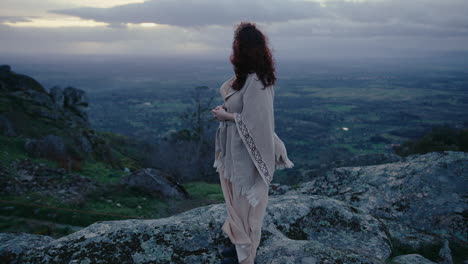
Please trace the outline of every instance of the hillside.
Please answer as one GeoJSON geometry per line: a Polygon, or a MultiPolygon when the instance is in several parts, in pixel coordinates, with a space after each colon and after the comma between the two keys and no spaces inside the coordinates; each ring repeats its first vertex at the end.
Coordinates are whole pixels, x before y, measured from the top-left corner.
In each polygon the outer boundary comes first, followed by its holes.
{"type": "Polygon", "coordinates": [[[87,94],[83,90],[73,87],[51,87],[48,92],[39,82],[28,76],[16,73],[6,64],[0,67],[0,187],[0,231],[21,231],[59,237],[83,228],[97,221],[126,219],[133,216],[152,219],[164,217],[196,207],[220,201],[222,197],[220,185],[203,182],[187,182],[182,185],[175,181],[172,174],[157,168],[147,168],[142,166],[142,160],[147,154],[135,140],[119,134],[95,130],[89,123],[87,109],[90,105],[87,94]]]}

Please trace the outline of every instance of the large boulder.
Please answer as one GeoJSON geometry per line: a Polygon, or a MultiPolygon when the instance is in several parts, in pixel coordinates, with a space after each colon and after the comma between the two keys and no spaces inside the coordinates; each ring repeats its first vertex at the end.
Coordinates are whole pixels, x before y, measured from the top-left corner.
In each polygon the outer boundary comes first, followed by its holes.
{"type": "Polygon", "coordinates": [[[161,170],[152,168],[145,168],[136,171],[132,173],[121,178],[120,184],[121,184],[127,187],[137,189],[149,194],[157,197],[170,198],[184,199],[189,198],[189,194],[183,187],[183,186],[176,182],[173,177],[172,177],[165,172],[161,170]]]}
{"type": "Polygon", "coordinates": [[[460,152],[447,151],[440,153],[434,152],[423,155],[412,155],[399,162],[378,165],[359,167],[344,167],[331,170],[327,175],[303,184],[297,189],[287,193],[315,194],[323,195],[347,202],[379,218],[393,220],[429,234],[436,234],[446,238],[468,242],[468,224],[465,218],[468,211],[468,206],[466,198],[468,194],[468,153],[460,152]]]}
{"type": "Polygon", "coordinates": [[[299,195],[281,195],[273,198],[268,207],[266,219],[267,223],[271,223],[275,230],[279,230],[286,237],[293,240],[308,240],[318,242],[323,246],[328,245],[339,251],[346,252],[358,252],[360,256],[365,256],[370,259],[374,259],[384,261],[391,253],[391,247],[389,239],[387,238],[385,226],[376,219],[362,210],[340,201],[320,196],[313,195],[309,196],[299,195]]]}
{"type": "Polygon", "coordinates": [[[64,140],[60,137],[55,135],[48,135],[40,139],[27,139],[25,143],[25,150],[32,156],[36,158],[43,158],[51,160],[60,160],[62,159],[67,160],[69,156],[64,140]]]}
{"type": "Polygon", "coordinates": [[[59,108],[63,108],[64,106],[65,96],[64,98],[63,90],[61,87],[55,86],[50,89],[49,94],[52,99],[59,108]]]}
{"type": "Polygon", "coordinates": [[[67,107],[73,110],[78,114],[80,115],[84,115],[86,114],[85,110],[89,103],[88,97],[84,91],[76,88],[71,87],[67,87],[63,90],[64,102],[63,100],[64,107],[67,107]]]}
{"type": "MultiPolygon", "coordinates": [[[[187,264],[220,263],[220,250],[231,243],[221,229],[227,215],[224,203],[196,208],[167,218],[152,220],[142,220],[132,219],[120,221],[104,221],[98,222],[67,236],[51,241],[47,241],[21,253],[18,258],[23,264],[86,263],[182,263],[187,264]]],[[[354,209],[343,202],[322,196],[292,195],[271,197],[264,221],[261,241],[257,254],[257,263],[368,263],[383,264],[390,254],[390,246],[383,226],[378,220],[358,209],[354,209]]],[[[4,249],[3,255],[9,254],[4,249]]]]}
{"type": "Polygon", "coordinates": [[[19,232],[21,233],[0,233],[0,258],[2,261],[2,263],[17,264],[23,263],[20,260],[24,253],[30,250],[48,243],[54,241],[54,238],[47,236],[38,235],[25,233],[19,232]]]}

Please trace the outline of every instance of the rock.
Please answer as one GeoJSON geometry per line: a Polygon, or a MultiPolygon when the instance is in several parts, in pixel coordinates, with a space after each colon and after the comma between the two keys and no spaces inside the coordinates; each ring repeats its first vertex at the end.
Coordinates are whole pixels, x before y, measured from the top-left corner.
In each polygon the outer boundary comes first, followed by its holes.
{"type": "Polygon", "coordinates": [[[1,115],[0,116],[0,134],[2,134],[11,137],[16,136],[16,133],[11,123],[5,116],[1,115]]]}
{"type": "Polygon", "coordinates": [[[293,240],[285,238],[279,238],[277,239],[268,241],[268,245],[260,246],[257,252],[256,263],[281,264],[330,264],[341,263],[345,264],[349,263],[364,264],[384,264],[385,262],[379,260],[371,257],[360,255],[359,252],[345,251],[333,248],[332,246],[322,244],[322,243],[314,241],[298,240],[293,240]]]}
{"type": "Polygon", "coordinates": [[[55,86],[51,88],[49,94],[53,100],[59,108],[63,108],[64,106],[64,96],[63,89],[57,86],[55,86]]]}
{"type": "Polygon", "coordinates": [[[60,137],[55,135],[48,135],[41,139],[27,139],[25,143],[25,150],[32,156],[36,158],[44,158],[52,160],[57,160],[66,159],[69,155],[66,148],[64,140],[60,137]]]}
{"type": "Polygon", "coordinates": [[[419,155],[412,155],[399,162],[361,167],[344,167],[331,170],[326,176],[318,177],[312,181],[303,184],[296,190],[292,190],[287,193],[295,193],[324,195],[347,202],[366,211],[378,218],[394,220],[426,233],[439,235],[445,238],[460,240],[467,243],[468,224],[464,217],[468,211],[467,197],[468,183],[468,153],[447,151],[441,153],[435,152],[419,155]]]}
{"type": "Polygon", "coordinates": [[[164,172],[160,170],[152,168],[145,168],[134,172],[121,178],[120,184],[125,185],[125,186],[138,189],[152,195],[160,197],[169,198],[185,199],[189,198],[189,195],[182,185],[178,184],[175,180],[164,172]]]}
{"type": "Polygon", "coordinates": [[[63,90],[64,102],[64,106],[69,108],[73,110],[78,114],[82,116],[86,115],[85,110],[89,103],[89,101],[86,94],[83,90],[71,87],[67,87],[63,90]]]}
{"type": "Polygon", "coordinates": [[[67,156],[62,156],[60,162],[64,161],[62,166],[68,168],[79,169],[81,160],[89,158],[107,163],[117,168],[122,168],[122,161],[113,155],[112,147],[108,145],[103,137],[93,132],[85,110],[89,103],[86,93],[82,90],[71,87],[61,88],[56,86],[50,89],[50,94],[36,81],[30,77],[14,73],[9,66],[5,65],[0,68],[0,115],[5,118],[0,118],[0,134],[15,135],[38,140],[49,135],[61,136],[69,152],[67,156]],[[67,157],[73,156],[70,161],[67,157]]]}
{"type": "Polygon", "coordinates": [[[44,244],[46,244],[54,240],[52,237],[25,233],[19,232],[21,233],[0,233],[0,258],[2,261],[2,263],[19,264],[22,262],[18,261],[26,254],[27,254],[28,250],[33,249],[44,244]]]}
{"type": "MultiPolygon", "coordinates": [[[[67,236],[42,244],[26,254],[20,259],[23,264],[88,263],[182,263],[186,264],[219,263],[221,257],[220,252],[222,248],[228,246],[230,242],[221,229],[227,216],[225,203],[200,207],[166,218],[151,220],[142,220],[132,219],[117,221],[100,221],[67,236]]],[[[257,254],[257,263],[368,263],[383,264],[390,253],[390,249],[381,226],[376,219],[360,210],[355,211],[344,203],[330,198],[320,196],[293,195],[270,197],[270,205],[265,216],[261,242],[257,254]],[[301,227],[301,222],[308,222],[301,231],[309,235],[306,237],[294,239],[285,236],[291,229],[301,227]],[[334,216],[341,220],[334,226],[322,226],[323,221],[329,221],[334,216]],[[323,208],[322,214],[313,213],[319,208],[323,208]],[[350,243],[346,245],[342,242],[348,238],[350,243]],[[304,221],[310,216],[310,221],[304,221]]]]}
{"type": "MultiPolygon", "coordinates": [[[[17,100],[17,101],[21,101],[22,104],[24,109],[28,110],[29,104],[45,107],[52,110],[55,110],[56,106],[55,102],[53,101],[47,93],[28,89],[29,90],[22,90],[9,93],[9,96],[17,100]]],[[[31,112],[33,111],[28,111],[31,112]]]]}
{"type": "Polygon", "coordinates": [[[359,256],[365,256],[383,261],[391,255],[390,243],[385,232],[385,226],[376,219],[363,211],[338,200],[326,198],[322,196],[285,195],[281,195],[274,198],[274,202],[269,204],[267,212],[267,222],[271,222],[284,236],[294,240],[311,240],[319,242],[323,245],[331,245],[336,249],[348,252],[359,252],[359,256]]]}
{"type": "Polygon", "coordinates": [[[443,246],[440,250],[439,252],[439,256],[441,260],[437,263],[442,264],[453,264],[452,256],[451,251],[449,247],[449,243],[448,240],[444,240],[443,246]]]}
{"type": "Polygon", "coordinates": [[[416,254],[408,254],[406,255],[401,255],[394,258],[393,258],[391,263],[400,264],[436,264],[436,263],[429,260],[420,255],[416,254]]]}
{"type": "Polygon", "coordinates": [[[77,143],[77,147],[83,152],[86,153],[90,153],[94,151],[94,149],[92,145],[92,143],[86,135],[84,135],[76,138],[77,143]]]}
{"type": "Polygon", "coordinates": [[[405,252],[418,252],[425,251],[424,248],[439,248],[442,243],[443,239],[439,235],[433,234],[416,229],[406,224],[400,222],[396,220],[384,219],[383,218],[379,220],[384,223],[387,228],[389,232],[393,247],[396,249],[401,250],[405,252]]]}

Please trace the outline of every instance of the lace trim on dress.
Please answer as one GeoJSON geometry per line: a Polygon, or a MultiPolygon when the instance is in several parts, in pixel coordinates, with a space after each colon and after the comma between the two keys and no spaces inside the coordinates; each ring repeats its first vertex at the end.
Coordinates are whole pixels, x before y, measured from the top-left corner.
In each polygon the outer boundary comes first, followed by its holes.
{"type": "Polygon", "coordinates": [[[270,174],[266,165],[266,164],[262,158],[261,154],[254,141],[246,125],[243,121],[242,116],[242,114],[238,113],[234,113],[235,120],[241,133],[240,133],[243,140],[247,143],[249,151],[252,155],[255,160],[257,167],[264,176],[268,184],[271,182],[272,178],[271,174],[270,174]]]}

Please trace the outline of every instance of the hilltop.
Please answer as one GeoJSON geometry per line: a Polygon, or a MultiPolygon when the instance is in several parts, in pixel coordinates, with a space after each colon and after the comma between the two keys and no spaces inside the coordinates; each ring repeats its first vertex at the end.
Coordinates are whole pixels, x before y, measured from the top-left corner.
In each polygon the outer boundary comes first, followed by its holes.
{"type": "MultiPolygon", "coordinates": [[[[257,260],[259,264],[300,263],[466,263],[468,256],[466,215],[467,207],[468,153],[446,151],[441,153],[434,152],[423,155],[412,155],[400,161],[377,165],[335,168],[330,171],[327,177],[304,183],[297,187],[282,194],[271,195],[267,209],[257,260]]],[[[17,233],[0,233],[1,246],[0,255],[10,263],[107,263],[220,263],[220,249],[228,244],[228,239],[220,230],[226,216],[225,203],[220,203],[197,208],[166,218],[151,220],[100,221],[70,235],[57,239],[45,236],[17,233]]]]}

